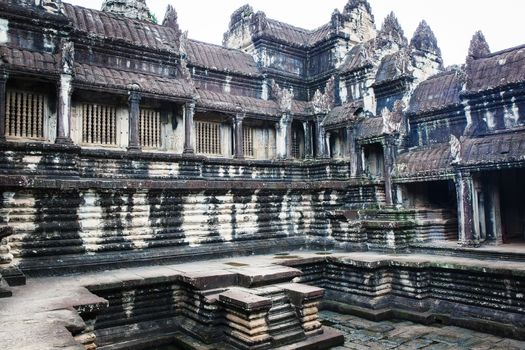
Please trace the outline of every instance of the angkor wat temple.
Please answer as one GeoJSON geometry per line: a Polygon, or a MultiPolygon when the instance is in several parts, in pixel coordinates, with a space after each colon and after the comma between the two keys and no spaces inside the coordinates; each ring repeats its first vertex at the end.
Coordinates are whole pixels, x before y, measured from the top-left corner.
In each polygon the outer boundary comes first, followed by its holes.
{"type": "Polygon", "coordinates": [[[334,10],[327,24],[310,31],[271,19],[246,4],[233,13],[221,46],[191,40],[179,27],[175,9],[169,6],[162,24],[156,24],[144,0],[105,0],[101,12],[53,0],[0,0],[0,298],[0,348],[5,349],[152,349],[154,345],[171,344],[198,349],[324,349],[342,344],[342,335],[319,322],[319,308],[337,310],[373,319],[400,318],[424,323],[439,322],[525,340],[525,92],[525,45],[492,53],[481,31],[474,34],[463,65],[445,68],[437,40],[424,20],[409,41],[392,12],[378,28],[367,0],[349,0],[343,10],[334,10]]]}

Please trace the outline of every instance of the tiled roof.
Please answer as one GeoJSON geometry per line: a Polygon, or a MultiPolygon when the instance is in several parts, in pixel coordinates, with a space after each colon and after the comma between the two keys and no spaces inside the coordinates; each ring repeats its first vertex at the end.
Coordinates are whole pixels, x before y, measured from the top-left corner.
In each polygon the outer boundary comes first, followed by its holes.
{"type": "Polygon", "coordinates": [[[258,71],[257,66],[251,55],[244,53],[239,50],[230,49],[224,47],[188,39],[187,52],[190,65],[196,66],[207,69],[234,73],[251,76],[259,76],[260,72],[258,71]]]}
{"type": "Polygon", "coordinates": [[[493,163],[503,163],[510,162],[525,161],[525,130],[506,133],[501,133],[489,135],[479,138],[466,139],[463,143],[462,148],[462,165],[489,165],[493,163]]]}
{"type": "Polygon", "coordinates": [[[0,47],[0,54],[5,57],[9,64],[14,69],[20,69],[26,71],[49,73],[57,73],[57,66],[58,60],[55,55],[47,53],[38,52],[7,47],[0,47]]]}
{"type": "Polygon", "coordinates": [[[390,55],[385,56],[382,60],[377,71],[375,84],[380,84],[380,83],[394,80],[406,75],[410,74],[409,67],[410,66],[409,57],[403,50],[397,52],[390,55]]]}
{"type": "Polygon", "coordinates": [[[341,106],[337,106],[327,115],[323,121],[323,126],[328,127],[338,125],[351,121],[355,119],[355,113],[363,107],[357,103],[348,103],[341,106]]]}
{"type": "Polygon", "coordinates": [[[396,177],[402,177],[427,176],[447,173],[451,173],[453,168],[451,164],[452,158],[450,151],[450,146],[447,142],[442,144],[438,144],[428,148],[416,150],[412,150],[399,155],[396,162],[396,177]]]}
{"type": "Polygon", "coordinates": [[[75,69],[76,73],[75,82],[91,86],[102,87],[107,87],[120,90],[128,90],[130,84],[135,83],[139,84],[143,92],[158,95],[162,95],[168,97],[176,97],[189,98],[193,96],[193,91],[190,85],[186,81],[179,79],[172,79],[160,76],[142,74],[126,71],[113,69],[85,64],[75,63],[75,69]]]}
{"type": "Polygon", "coordinates": [[[305,46],[308,44],[310,31],[305,29],[296,27],[282,22],[271,19],[267,19],[267,26],[265,30],[265,34],[270,37],[282,42],[290,44],[294,46],[305,46]]]}
{"type": "Polygon", "coordinates": [[[258,115],[273,116],[277,117],[281,114],[275,101],[265,100],[250,97],[219,93],[205,90],[199,90],[199,95],[200,97],[197,102],[197,106],[218,111],[231,112],[237,112],[239,108],[243,109],[247,113],[258,115]]]}
{"type": "Polygon", "coordinates": [[[293,115],[306,116],[312,115],[311,114],[311,103],[306,101],[293,100],[292,103],[292,109],[291,111],[293,115]]]}
{"type": "Polygon", "coordinates": [[[476,92],[491,89],[512,83],[525,82],[525,46],[520,46],[493,54],[487,57],[476,59],[469,62],[467,67],[468,75],[466,90],[472,92],[476,92]]]}
{"type": "Polygon", "coordinates": [[[364,67],[372,64],[371,60],[369,56],[369,49],[365,46],[370,44],[368,42],[363,44],[359,44],[353,47],[347,55],[345,60],[343,64],[341,65],[340,70],[341,73],[345,73],[357,70],[364,67]]]}
{"type": "Polygon", "coordinates": [[[308,44],[310,47],[315,45],[329,38],[333,32],[332,27],[333,26],[329,23],[326,24],[318,28],[311,31],[310,32],[308,40],[308,44]]]}
{"type": "Polygon", "coordinates": [[[375,117],[373,118],[366,118],[362,120],[358,127],[358,132],[357,134],[359,139],[365,139],[379,136],[383,135],[383,117],[375,117]]]}
{"type": "Polygon", "coordinates": [[[411,97],[408,113],[420,113],[434,110],[438,110],[448,106],[460,104],[460,93],[464,83],[463,72],[456,70],[450,70],[433,76],[419,84],[416,88],[411,97]]]}
{"type": "Polygon", "coordinates": [[[113,14],[64,3],[65,12],[67,17],[72,21],[75,29],[92,37],[106,38],[123,42],[132,45],[155,50],[160,50],[174,52],[178,52],[179,34],[175,29],[168,27],[154,24],[144,21],[140,21],[113,14]]]}

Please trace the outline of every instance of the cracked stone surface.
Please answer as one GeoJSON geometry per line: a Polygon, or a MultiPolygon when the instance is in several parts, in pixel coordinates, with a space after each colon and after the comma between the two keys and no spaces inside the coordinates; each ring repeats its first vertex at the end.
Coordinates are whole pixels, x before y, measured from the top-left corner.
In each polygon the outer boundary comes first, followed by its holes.
{"type": "Polygon", "coordinates": [[[392,320],[376,322],[350,315],[345,315],[328,311],[323,311],[319,314],[323,318],[323,323],[344,333],[345,339],[345,345],[333,350],[369,350],[402,349],[448,350],[457,349],[490,350],[498,349],[513,350],[525,349],[525,342],[496,336],[454,326],[432,325],[423,325],[407,321],[392,320]]]}

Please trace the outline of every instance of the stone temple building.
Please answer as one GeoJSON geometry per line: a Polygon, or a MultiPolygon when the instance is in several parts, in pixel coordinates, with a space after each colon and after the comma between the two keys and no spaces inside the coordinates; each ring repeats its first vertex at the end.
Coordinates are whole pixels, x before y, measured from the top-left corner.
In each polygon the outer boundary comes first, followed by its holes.
{"type": "Polygon", "coordinates": [[[376,320],[398,318],[427,323],[438,322],[525,340],[525,67],[525,45],[492,53],[481,31],[474,34],[463,65],[445,68],[436,38],[425,20],[408,38],[393,13],[377,22],[367,0],[349,0],[343,9],[335,10],[324,25],[311,31],[276,21],[246,4],[233,13],[221,46],[192,40],[178,25],[176,10],[170,5],[162,22],[156,23],[144,0],[105,0],[101,12],[53,0],[0,0],[0,297],[0,346],[4,349],[152,349],[154,345],[176,343],[199,349],[323,349],[342,344],[342,335],[319,322],[318,308],[342,310],[376,320]]]}

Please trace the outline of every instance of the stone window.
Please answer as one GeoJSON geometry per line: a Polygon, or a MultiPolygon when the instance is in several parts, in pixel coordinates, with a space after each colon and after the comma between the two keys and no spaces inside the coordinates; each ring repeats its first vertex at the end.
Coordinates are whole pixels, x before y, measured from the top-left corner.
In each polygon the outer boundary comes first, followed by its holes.
{"type": "Polygon", "coordinates": [[[254,142],[253,144],[254,136],[254,129],[250,127],[246,126],[244,126],[243,131],[243,148],[244,156],[247,157],[253,157],[254,155],[254,142]]]}
{"type": "Polygon", "coordinates": [[[142,147],[147,148],[161,148],[161,115],[160,111],[152,109],[141,108],[140,111],[139,127],[140,133],[140,142],[142,147]]]}
{"type": "Polygon", "coordinates": [[[81,108],[82,116],[82,143],[86,144],[101,145],[117,145],[117,115],[116,108],[113,106],[97,104],[90,104],[84,103],[81,108]]]}
{"type": "Polygon", "coordinates": [[[201,154],[220,155],[222,154],[221,145],[221,124],[216,122],[195,121],[196,150],[196,152],[201,154]]]}
{"type": "Polygon", "coordinates": [[[36,139],[44,139],[44,125],[46,114],[47,99],[45,95],[31,92],[12,90],[8,90],[6,96],[6,106],[5,133],[7,137],[12,137],[36,139]]]}

